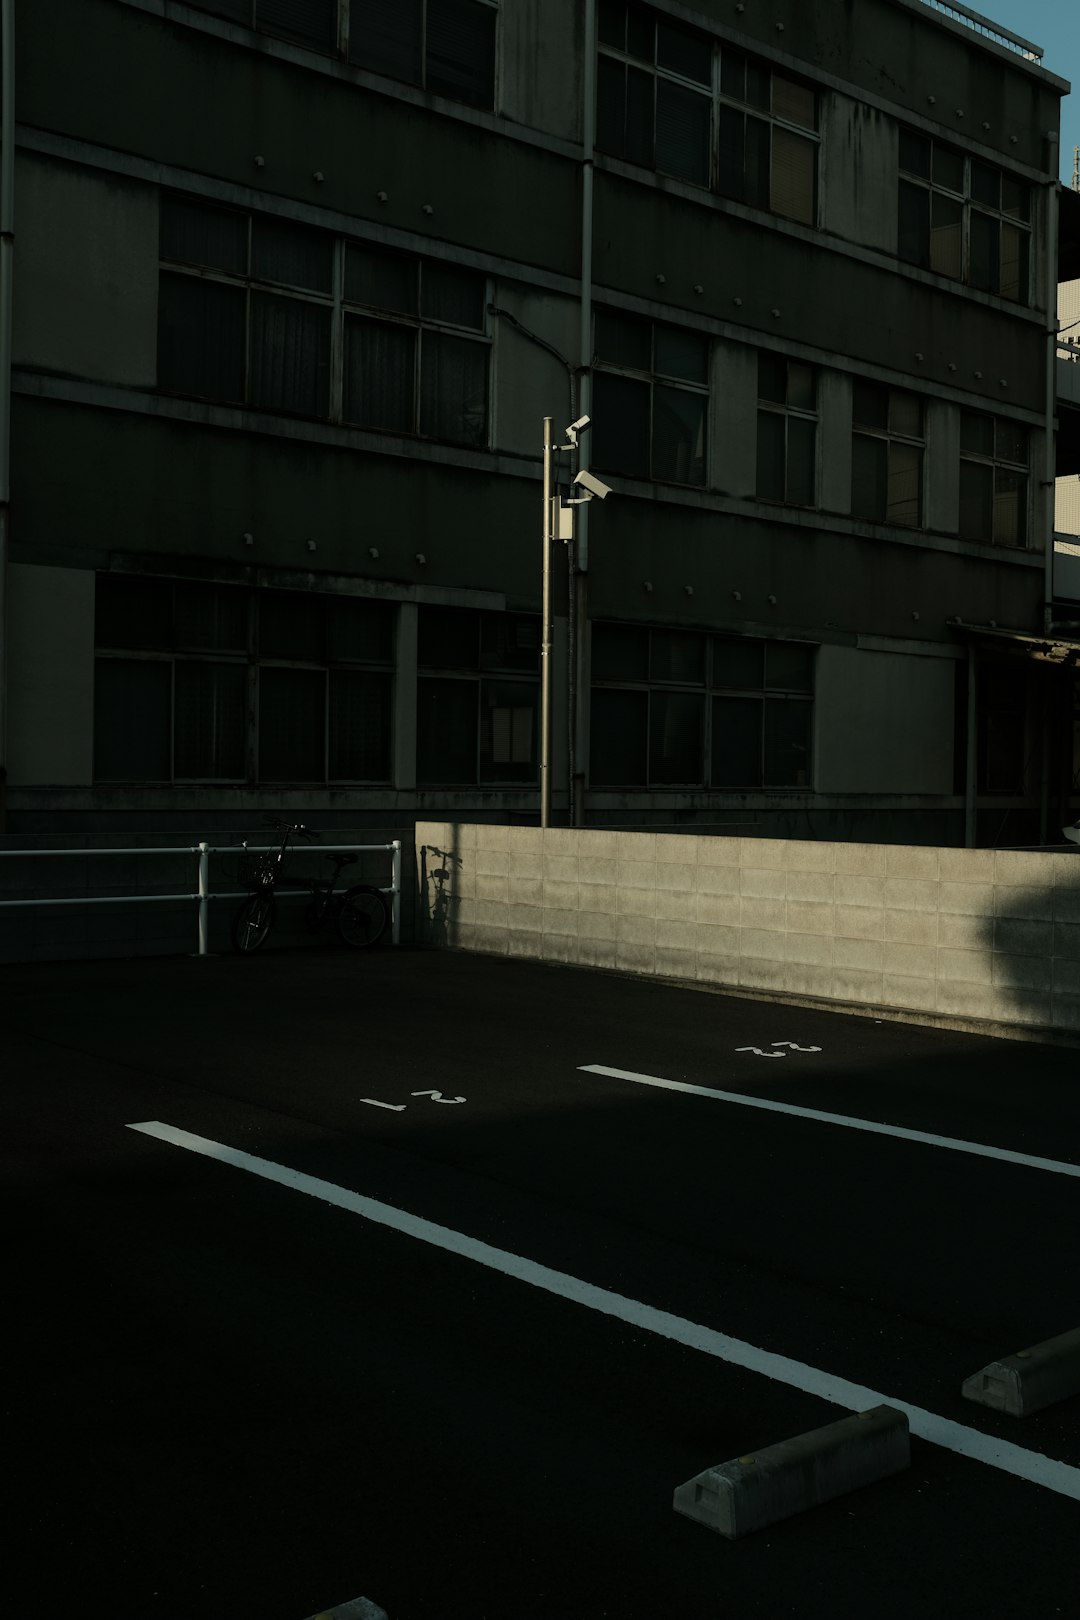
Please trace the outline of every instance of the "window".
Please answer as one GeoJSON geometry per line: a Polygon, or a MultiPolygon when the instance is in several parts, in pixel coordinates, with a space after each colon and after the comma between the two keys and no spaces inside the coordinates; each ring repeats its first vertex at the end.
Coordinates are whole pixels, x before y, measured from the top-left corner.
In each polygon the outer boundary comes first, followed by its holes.
{"type": "Polygon", "coordinates": [[[98,578],[96,596],[95,781],[386,782],[390,777],[393,607],[361,598],[252,590],[242,587],[103,574],[98,578]]]}
{"type": "Polygon", "coordinates": [[[978,675],[978,789],[980,793],[1020,796],[1026,791],[1026,724],[1029,674],[1027,665],[1019,659],[981,663],[978,675]]]}
{"type": "Polygon", "coordinates": [[[610,310],[597,309],[594,328],[595,372],[593,384],[594,416],[592,457],[596,467],[636,477],[692,485],[706,483],[709,339],[682,328],[655,323],[610,310]]]}
{"type": "Polygon", "coordinates": [[[487,439],[489,344],[484,334],[486,282],[481,275],[452,266],[348,243],[345,250],[345,371],[343,418],[358,425],[482,446],[487,439]]]}
{"type": "Polygon", "coordinates": [[[852,515],[869,521],[921,528],[922,520],[923,416],[922,402],[912,393],[857,379],[853,396],[852,515]]]}
{"type": "Polygon", "coordinates": [[[349,60],[356,65],[425,88],[431,92],[481,108],[493,108],[496,10],[485,0],[395,0],[391,6],[384,0],[350,0],[349,60]]]}
{"type": "Polygon", "coordinates": [[[481,446],[487,443],[490,342],[486,335],[486,278],[450,263],[381,251],[271,216],[243,213],[164,193],[161,200],[158,344],[158,385],[165,390],[280,412],[481,446]],[[343,332],[343,365],[331,364],[332,334],[343,332]]]}
{"type": "Polygon", "coordinates": [[[537,781],[537,728],[539,700],[540,621],[537,616],[510,613],[480,612],[422,605],[418,613],[417,781],[422,785],[533,784],[537,781]]]}
{"type": "Polygon", "coordinates": [[[695,31],[627,0],[601,0],[598,22],[597,105],[596,142],[600,150],[808,225],[816,219],[817,105],[813,89],[695,31]]]}
{"type": "Polygon", "coordinates": [[[1014,421],[964,409],[961,414],[960,507],[960,536],[966,539],[1020,547],[1027,543],[1028,436],[1026,427],[1014,421]]]}
{"type": "Polygon", "coordinates": [[[593,787],[663,787],[744,789],[809,787],[814,648],[808,644],[710,635],[695,631],[597,623],[592,626],[592,707],[590,780],[593,787]]]}
{"type": "Polygon", "coordinates": [[[1025,304],[1028,299],[1031,228],[1031,195],[1029,186],[999,168],[906,129],[900,129],[898,254],[905,261],[982,290],[1025,304]]]}
{"type": "Polygon", "coordinates": [[[758,356],[757,487],[758,498],[810,507],[816,504],[816,458],[817,376],[815,368],[774,354],[762,353],[758,356]]]}
{"type": "MultiPolygon", "coordinates": [[[[478,107],[491,109],[494,104],[494,74],[496,7],[492,0],[382,0],[349,0],[344,10],[348,19],[348,59],[356,65],[425,88],[434,93],[478,107]]],[[[192,4],[215,15],[329,54],[340,54],[344,48],[339,33],[339,0],[191,0],[192,4]]]]}

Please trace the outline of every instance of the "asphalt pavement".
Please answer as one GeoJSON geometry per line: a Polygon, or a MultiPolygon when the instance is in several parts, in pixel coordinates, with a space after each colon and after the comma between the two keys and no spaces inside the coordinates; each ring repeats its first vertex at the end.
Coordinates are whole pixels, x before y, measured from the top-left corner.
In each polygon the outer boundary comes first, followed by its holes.
{"type": "Polygon", "coordinates": [[[960,1381],[996,1357],[1080,1325],[1080,1092],[1077,1051],[811,1010],[580,969],[448,952],[324,949],[264,955],[12,966],[0,977],[0,1148],[11,1205],[5,1450],[18,1501],[9,1523],[8,1612],[190,1620],[299,1620],[363,1594],[397,1620],[704,1620],[784,1616],[1007,1620],[1080,1615],[1080,1397],[1018,1421],[960,1399],[960,1381]],[[913,1436],[909,1470],[733,1543],[672,1512],[673,1489],[703,1469],[845,1416],[865,1397],[909,1410],[913,1436]]]}

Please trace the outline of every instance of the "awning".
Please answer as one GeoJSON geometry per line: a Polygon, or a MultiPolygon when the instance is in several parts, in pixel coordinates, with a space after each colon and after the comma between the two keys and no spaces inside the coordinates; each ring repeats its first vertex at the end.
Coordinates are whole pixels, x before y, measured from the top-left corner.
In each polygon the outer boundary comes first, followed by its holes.
{"type": "Polygon", "coordinates": [[[1070,633],[1041,636],[1023,631],[952,621],[952,627],[962,633],[980,650],[1002,656],[1013,656],[1063,667],[1080,667],[1080,636],[1070,633]]]}

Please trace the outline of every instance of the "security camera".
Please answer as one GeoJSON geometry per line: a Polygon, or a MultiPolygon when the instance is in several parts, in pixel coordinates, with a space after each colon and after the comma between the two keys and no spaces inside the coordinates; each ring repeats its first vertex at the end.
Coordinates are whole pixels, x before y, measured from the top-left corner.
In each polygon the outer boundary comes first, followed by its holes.
{"type": "Polygon", "coordinates": [[[582,487],[587,493],[587,498],[594,496],[604,500],[611,492],[611,488],[590,472],[583,469],[575,475],[573,483],[582,487]]]}
{"type": "Polygon", "coordinates": [[[582,416],[569,426],[568,432],[578,432],[583,430],[590,425],[591,419],[587,414],[582,416]]]}

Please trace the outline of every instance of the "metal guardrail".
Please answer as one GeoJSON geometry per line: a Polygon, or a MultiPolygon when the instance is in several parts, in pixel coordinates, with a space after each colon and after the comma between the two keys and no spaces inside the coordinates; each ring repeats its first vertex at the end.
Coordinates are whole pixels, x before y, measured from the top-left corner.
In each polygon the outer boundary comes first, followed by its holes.
{"type": "Polygon", "coordinates": [[[924,4],[972,28],[993,42],[1013,51],[1030,61],[1041,63],[1044,53],[1042,47],[1014,33],[956,0],[923,0],[924,4]]]}
{"type": "MultiPolygon", "coordinates": [[[[0,850],[0,858],[24,858],[152,855],[157,856],[197,855],[197,889],[190,893],[112,896],[69,896],[40,899],[0,900],[0,908],[109,904],[113,905],[192,901],[198,905],[198,955],[205,956],[209,951],[209,906],[212,901],[243,899],[251,890],[211,892],[209,880],[210,855],[277,852],[279,844],[259,846],[249,844],[213,846],[203,841],[191,846],[144,846],[113,848],[89,848],[0,850]]],[[[319,853],[392,851],[391,885],[380,891],[391,896],[392,942],[400,944],[401,841],[395,840],[389,843],[368,845],[318,845],[319,853]]],[[[308,889],[275,889],[279,896],[302,896],[308,889]]]]}

